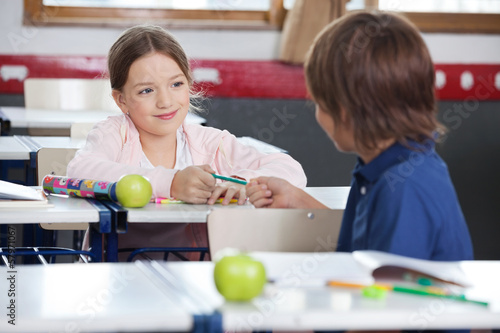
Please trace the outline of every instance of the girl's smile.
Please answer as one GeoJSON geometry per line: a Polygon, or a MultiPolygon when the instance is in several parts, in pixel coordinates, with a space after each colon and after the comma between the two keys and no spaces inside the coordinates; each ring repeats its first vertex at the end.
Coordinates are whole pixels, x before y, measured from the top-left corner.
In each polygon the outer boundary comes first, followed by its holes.
{"type": "Polygon", "coordinates": [[[177,109],[176,111],[174,111],[169,113],[165,113],[158,115],[156,115],[154,116],[162,120],[169,120],[175,117],[178,111],[177,109]]]}

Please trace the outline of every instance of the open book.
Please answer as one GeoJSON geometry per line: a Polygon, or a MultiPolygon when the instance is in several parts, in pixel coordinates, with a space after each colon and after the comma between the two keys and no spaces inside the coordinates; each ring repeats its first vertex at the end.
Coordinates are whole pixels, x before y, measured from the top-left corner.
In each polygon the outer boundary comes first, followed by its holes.
{"type": "Polygon", "coordinates": [[[412,278],[423,277],[467,287],[470,283],[461,268],[459,262],[453,262],[431,261],[411,258],[383,252],[370,250],[364,250],[351,253],[336,252],[314,253],[253,252],[248,254],[254,258],[261,261],[265,266],[268,280],[285,285],[316,283],[324,284],[329,281],[342,281],[368,285],[372,284],[377,280],[406,280],[409,274],[412,278]]]}
{"type": "Polygon", "coordinates": [[[7,208],[30,207],[50,207],[54,206],[50,204],[45,194],[41,189],[20,185],[13,183],[5,181],[0,181],[0,208],[7,208]]]}

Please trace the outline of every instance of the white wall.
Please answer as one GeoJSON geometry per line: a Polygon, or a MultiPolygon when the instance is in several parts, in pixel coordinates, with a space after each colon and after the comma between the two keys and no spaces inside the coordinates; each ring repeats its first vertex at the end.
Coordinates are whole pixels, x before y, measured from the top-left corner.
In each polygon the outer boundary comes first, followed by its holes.
{"type": "MultiPolygon", "coordinates": [[[[0,1],[0,54],[23,55],[106,55],[109,48],[123,29],[113,28],[73,27],[55,27],[43,26],[31,27],[22,25],[23,0],[0,1]]],[[[189,57],[200,59],[237,60],[267,60],[276,59],[279,45],[280,33],[276,31],[186,30],[170,30],[178,39],[185,49],[189,57]]],[[[435,63],[471,63],[496,64],[500,63],[500,35],[454,34],[424,34],[424,38],[427,42],[435,63]]]]}

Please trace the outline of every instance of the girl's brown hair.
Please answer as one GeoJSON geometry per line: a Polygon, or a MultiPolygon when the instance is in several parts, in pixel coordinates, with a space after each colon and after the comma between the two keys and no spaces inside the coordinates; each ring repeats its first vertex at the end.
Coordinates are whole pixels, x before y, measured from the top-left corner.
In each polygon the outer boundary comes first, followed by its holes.
{"type": "MultiPolygon", "coordinates": [[[[192,88],[193,82],[193,78],[188,59],[183,49],[176,39],[162,27],[150,25],[140,25],[125,30],[115,42],[110,49],[108,56],[108,71],[112,89],[121,91],[126,83],[131,65],[134,61],[143,56],[156,52],[163,54],[173,59],[177,64],[187,79],[190,88],[192,88]]],[[[201,94],[191,92],[191,103],[190,107],[191,111],[200,111],[200,105],[201,94]]]]}
{"type": "Polygon", "coordinates": [[[435,73],[433,64],[427,48],[416,27],[405,18],[394,13],[380,12],[375,13],[357,12],[345,16],[333,22],[318,35],[308,53],[305,64],[305,72],[307,88],[313,99],[321,109],[331,115],[336,126],[342,122],[341,109],[346,112],[349,124],[353,128],[356,145],[363,150],[377,148],[380,141],[391,139],[404,143],[411,139],[421,142],[428,138],[434,139],[436,131],[445,129],[436,119],[436,106],[434,88],[435,73]]]}

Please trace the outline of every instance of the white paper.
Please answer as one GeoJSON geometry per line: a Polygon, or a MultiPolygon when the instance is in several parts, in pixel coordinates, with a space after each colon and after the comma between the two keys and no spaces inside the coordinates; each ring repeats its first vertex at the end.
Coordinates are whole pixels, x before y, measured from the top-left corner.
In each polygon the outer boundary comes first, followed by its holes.
{"type": "Polygon", "coordinates": [[[32,200],[37,200],[44,201],[45,199],[41,192],[33,188],[13,183],[0,180],[0,199],[9,199],[32,200]]]}
{"type": "Polygon", "coordinates": [[[293,285],[316,284],[325,285],[327,281],[334,280],[348,281],[368,285],[373,283],[374,281],[370,270],[356,262],[351,253],[316,252],[314,253],[294,253],[272,252],[252,252],[248,254],[265,265],[267,279],[281,285],[293,285]]]}
{"type": "Polygon", "coordinates": [[[336,252],[314,253],[255,252],[248,254],[263,263],[265,267],[268,280],[281,284],[290,285],[305,281],[323,285],[328,281],[342,281],[368,285],[374,283],[373,271],[377,268],[387,266],[399,267],[416,271],[447,281],[469,286],[470,282],[461,268],[459,262],[452,262],[432,261],[416,259],[378,251],[364,250],[351,253],[336,252]]]}
{"type": "Polygon", "coordinates": [[[465,274],[461,268],[459,262],[447,261],[432,261],[413,258],[372,250],[364,250],[362,251],[354,251],[352,254],[356,261],[367,267],[372,271],[379,267],[390,266],[400,267],[420,272],[436,278],[460,284],[464,286],[470,285],[470,281],[466,278],[465,274]]]}

